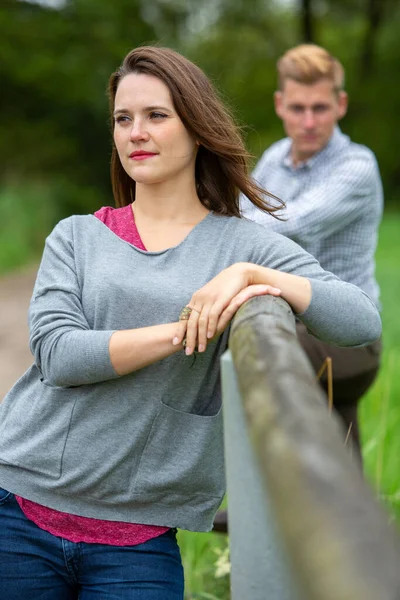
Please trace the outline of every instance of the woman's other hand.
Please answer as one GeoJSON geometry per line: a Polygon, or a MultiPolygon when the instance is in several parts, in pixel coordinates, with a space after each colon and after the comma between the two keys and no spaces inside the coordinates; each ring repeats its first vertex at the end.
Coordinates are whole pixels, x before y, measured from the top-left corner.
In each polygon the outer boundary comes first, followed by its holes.
{"type": "Polygon", "coordinates": [[[187,305],[193,310],[187,320],[180,321],[173,341],[176,345],[182,342],[186,335],[186,355],[192,354],[197,347],[199,352],[205,351],[208,341],[224,330],[240,306],[253,296],[268,294],[279,296],[281,293],[280,289],[267,284],[252,285],[248,263],[238,263],[225,269],[204,286],[194,293],[187,305]]]}
{"type": "Polygon", "coordinates": [[[216,332],[216,335],[220,335],[226,328],[240,307],[250,299],[256,296],[266,295],[281,296],[281,290],[273,286],[262,284],[253,284],[242,290],[234,297],[228,306],[222,313],[218,321],[216,332]]]}

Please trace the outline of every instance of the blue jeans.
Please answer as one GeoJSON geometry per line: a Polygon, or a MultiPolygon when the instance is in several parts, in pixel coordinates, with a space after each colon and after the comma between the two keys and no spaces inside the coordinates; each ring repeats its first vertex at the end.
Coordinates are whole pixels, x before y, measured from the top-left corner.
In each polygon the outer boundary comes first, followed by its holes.
{"type": "Polygon", "coordinates": [[[12,494],[0,487],[0,599],[8,600],[183,600],[183,571],[175,530],[171,530],[156,538],[135,546],[119,547],[101,544],[74,543],[55,536],[39,528],[25,516],[12,494]]]}

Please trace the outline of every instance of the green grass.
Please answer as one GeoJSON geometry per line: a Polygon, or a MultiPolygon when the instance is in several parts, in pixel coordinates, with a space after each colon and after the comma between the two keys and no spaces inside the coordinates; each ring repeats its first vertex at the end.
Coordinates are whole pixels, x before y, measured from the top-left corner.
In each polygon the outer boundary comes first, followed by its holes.
{"type": "Polygon", "coordinates": [[[400,278],[399,274],[400,254],[400,214],[393,213],[386,215],[381,228],[377,257],[377,277],[381,287],[383,310],[383,358],[382,367],[375,383],[361,404],[361,416],[364,461],[366,474],[388,506],[388,508],[400,524],[400,379],[396,376],[400,371],[400,320],[398,308],[400,293],[400,278]]]}
{"type": "Polygon", "coordinates": [[[216,577],[218,556],[227,548],[228,541],[226,536],[213,533],[193,533],[186,531],[179,531],[178,539],[181,550],[183,563],[185,572],[185,599],[190,600],[229,600],[229,576],[216,577]]]}
{"type": "Polygon", "coordinates": [[[53,196],[49,188],[45,186],[23,187],[15,185],[0,189],[0,212],[1,216],[0,237],[0,273],[2,273],[37,262],[42,252],[45,237],[50,231],[55,221],[57,210],[57,196],[53,196]]]}
{"type": "Polygon", "coordinates": [[[72,181],[64,180],[55,180],[46,183],[36,182],[27,186],[15,183],[0,187],[0,274],[32,264],[37,264],[42,254],[45,239],[59,220],[71,214],[92,212],[107,201],[92,187],[80,188],[72,181]],[[86,199],[83,206],[78,200],[82,198],[86,199]]]}

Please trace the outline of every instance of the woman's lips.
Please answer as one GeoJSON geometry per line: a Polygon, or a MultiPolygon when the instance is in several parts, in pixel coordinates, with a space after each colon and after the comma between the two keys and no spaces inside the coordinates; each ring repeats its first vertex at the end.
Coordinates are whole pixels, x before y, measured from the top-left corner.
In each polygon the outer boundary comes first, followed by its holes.
{"type": "Polygon", "coordinates": [[[130,158],[134,160],[143,160],[156,156],[156,153],[140,152],[134,152],[130,154],[129,158],[130,158]]]}

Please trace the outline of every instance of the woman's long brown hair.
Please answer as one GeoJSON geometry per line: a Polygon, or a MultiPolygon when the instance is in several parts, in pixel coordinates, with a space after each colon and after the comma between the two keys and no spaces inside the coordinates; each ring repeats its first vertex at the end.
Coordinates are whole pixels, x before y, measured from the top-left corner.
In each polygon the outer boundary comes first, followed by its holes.
{"type": "MultiPolygon", "coordinates": [[[[146,73],[159,78],[169,89],[175,109],[186,128],[200,144],[196,159],[195,172],[197,195],[206,208],[220,214],[231,216],[240,216],[239,203],[239,192],[243,193],[256,206],[266,212],[273,213],[282,208],[283,202],[256,184],[248,174],[248,163],[250,156],[246,149],[238,127],[230,111],[223,103],[209,80],[202,70],[190,61],[172,49],[153,46],[144,46],[132,50],[125,58],[121,66],[111,77],[109,83],[110,110],[112,123],[116,91],[122,78],[131,73],[146,73]],[[274,206],[268,203],[268,197],[275,199],[274,206]]],[[[116,207],[126,206],[135,200],[135,183],[123,168],[114,144],[112,152],[111,167],[112,184],[116,207]]]]}

